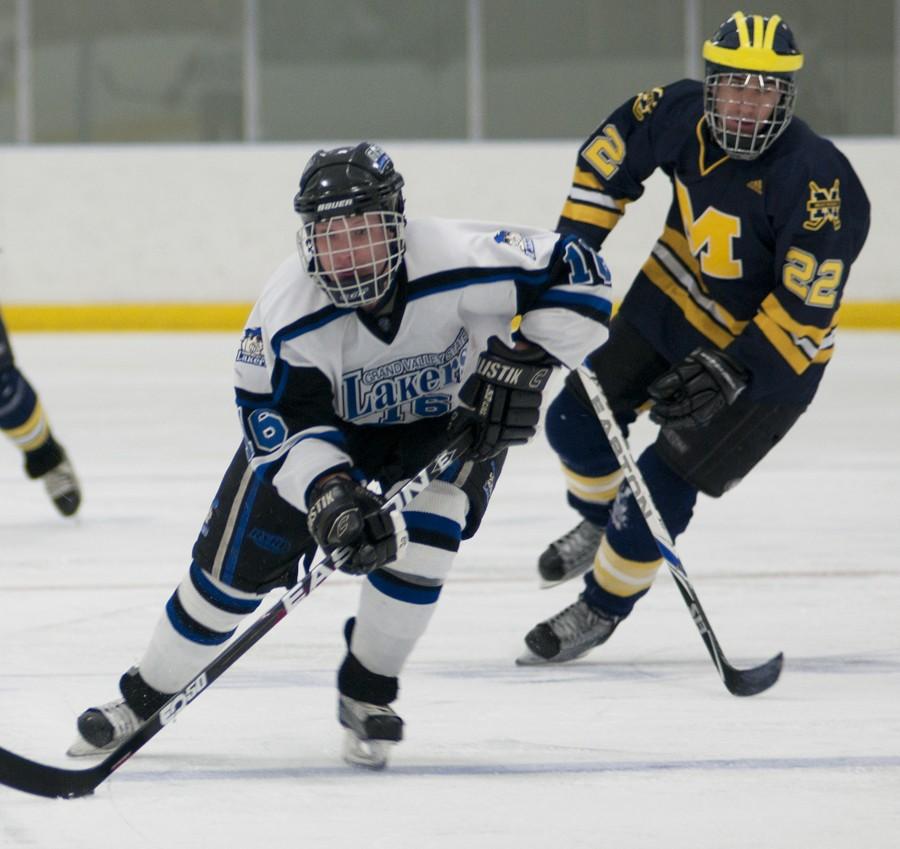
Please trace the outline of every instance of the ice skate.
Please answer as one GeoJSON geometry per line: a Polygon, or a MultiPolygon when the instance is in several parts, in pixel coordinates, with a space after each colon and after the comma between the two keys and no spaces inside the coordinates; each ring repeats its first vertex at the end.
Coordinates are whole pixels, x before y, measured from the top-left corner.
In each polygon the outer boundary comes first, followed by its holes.
{"type": "Polygon", "coordinates": [[[79,717],[77,722],[78,736],[66,752],[69,757],[78,757],[102,754],[109,752],[134,733],[143,722],[122,698],[100,706],[87,709],[79,717]]]}
{"type": "Polygon", "coordinates": [[[592,607],[580,597],[576,602],[549,619],[535,626],[524,638],[528,650],[516,660],[517,665],[524,666],[560,663],[580,657],[609,638],[623,617],[608,615],[592,607]]]}
{"type": "Polygon", "coordinates": [[[338,717],[342,726],[346,729],[342,755],[344,760],[349,764],[375,770],[383,769],[387,764],[390,746],[401,740],[403,735],[403,721],[389,706],[373,704],[356,700],[342,694],[339,696],[338,717]]]}
{"type": "Polygon", "coordinates": [[[577,526],[549,545],[539,558],[538,569],[541,579],[541,588],[548,588],[575,578],[585,573],[592,565],[603,534],[604,528],[584,519],[577,526]]]}
{"type": "Polygon", "coordinates": [[[78,479],[69,460],[63,455],[62,461],[38,478],[43,482],[46,492],[59,512],[64,516],[72,516],[79,508],[81,501],[81,493],[78,479]]]}

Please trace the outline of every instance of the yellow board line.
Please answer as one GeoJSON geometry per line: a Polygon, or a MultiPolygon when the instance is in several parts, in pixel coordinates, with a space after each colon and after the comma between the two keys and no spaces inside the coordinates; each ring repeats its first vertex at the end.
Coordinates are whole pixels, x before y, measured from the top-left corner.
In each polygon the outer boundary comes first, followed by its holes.
{"type": "Polygon", "coordinates": [[[5,304],[1,307],[6,326],[13,332],[42,331],[81,331],[85,332],[120,331],[237,331],[242,328],[253,305],[249,303],[169,303],[21,305],[5,304]]]}
{"type": "MultiPolygon", "coordinates": [[[[86,332],[155,331],[214,332],[238,331],[243,327],[252,307],[251,303],[183,303],[143,303],[121,304],[112,303],[35,305],[25,304],[4,304],[1,312],[10,332],[79,331],[86,332]]],[[[882,330],[900,330],[900,301],[845,302],[840,309],[839,328],[882,330]]]]}

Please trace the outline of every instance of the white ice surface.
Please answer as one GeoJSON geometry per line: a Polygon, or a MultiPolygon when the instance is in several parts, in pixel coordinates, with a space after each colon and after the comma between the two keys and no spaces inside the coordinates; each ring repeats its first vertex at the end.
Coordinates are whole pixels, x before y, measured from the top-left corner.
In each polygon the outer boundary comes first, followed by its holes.
{"type": "MultiPolygon", "coordinates": [[[[665,574],[607,646],[563,668],[523,669],[512,665],[530,626],[574,600],[577,585],[539,592],[534,563],[545,544],[573,524],[554,457],[543,440],[512,453],[480,535],[464,545],[433,622],[406,669],[398,706],[408,733],[385,773],[356,772],[339,761],[340,732],[334,717],[334,672],[342,655],[341,624],[356,609],[356,579],[334,575],[88,799],[45,800],[0,787],[0,848],[76,849],[315,847],[358,849],[570,849],[894,848],[900,841],[900,335],[843,333],[818,399],[781,446],[738,488],[722,500],[701,499],[694,524],[677,546],[724,649],[735,665],[754,664],[783,649],[787,661],[781,682],[765,695],[740,700],[725,692],[671,578],[665,574]]],[[[140,654],[165,601],[189,564],[191,545],[239,436],[230,387],[233,335],[19,335],[14,341],[19,362],[34,383],[83,480],[86,502],[75,522],[55,516],[40,487],[23,479],[14,449],[0,443],[0,746],[62,766],[78,712],[115,695],[117,678],[140,654]]]]}

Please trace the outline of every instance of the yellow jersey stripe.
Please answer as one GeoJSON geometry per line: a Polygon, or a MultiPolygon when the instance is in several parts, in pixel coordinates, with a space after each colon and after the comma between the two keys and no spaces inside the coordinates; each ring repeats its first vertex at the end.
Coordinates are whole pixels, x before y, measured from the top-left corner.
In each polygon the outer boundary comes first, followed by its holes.
{"type": "Polygon", "coordinates": [[[611,230],[615,227],[621,217],[621,213],[573,202],[568,200],[564,205],[561,216],[570,220],[576,221],[611,230]]]}
{"type": "Polygon", "coordinates": [[[594,173],[586,171],[576,166],[572,182],[574,185],[601,191],[607,190],[604,185],[594,173]]]}
{"type": "Polygon", "coordinates": [[[666,226],[660,241],[673,251],[702,286],[702,281],[699,261],[690,251],[687,239],[683,234],[671,227],[666,226]]]}
{"type": "Polygon", "coordinates": [[[709,316],[733,335],[740,333],[746,325],[747,321],[738,320],[721,304],[709,297],[702,288],[702,282],[683,267],[667,245],[660,240],[654,247],[652,254],[672,277],[678,283],[686,290],[696,305],[705,311],[709,316]]]}
{"type": "Polygon", "coordinates": [[[631,201],[628,199],[620,199],[614,198],[606,193],[606,188],[602,182],[592,173],[576,167],[572,183],[573,190],[586,189],[592,192],[599,192],[608,206],[616,208],[624,214],[625,207],[631,201]]]}
{"type": "Polygon", "coordinates": [[[810,366],[810,361],[806,356],[794,343],[789,334],[767,315],[759,312],[753,321],[759,328],[767,339],[798,375],[803,373],[810,366]]]}
{"type": "Polygon", "coordinates": [[[680,287],[666,272],[655,258],[651,256],[642,268],[642,272],[666,295],[677,304],[690,324],[721,348],[727,347],[733,340],[734,336],[722,327],[694,303],[687,291],[680,287]]]}
{"type": "Polygon", "coordinates": [[[794,319],[784,308],[774,294],[770,294],[762,302],[761,309],[774,321],[785,330],[797,337],[810,339],[819,347],[836,326],[836,319],[826,328],[803,324],[794,319]]]}

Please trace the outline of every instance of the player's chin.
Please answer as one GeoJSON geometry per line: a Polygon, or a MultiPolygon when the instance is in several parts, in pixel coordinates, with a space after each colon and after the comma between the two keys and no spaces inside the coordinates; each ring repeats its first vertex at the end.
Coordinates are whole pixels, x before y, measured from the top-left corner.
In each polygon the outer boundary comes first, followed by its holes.
{"type": "Polygon", "coordinates": [[[755,128],[755,122],[746,120],[736,119],[725,119],[724,124],[725,130],[730,134],[737,136],[742,135],[747,136],[752,134],[755,128]]]}

